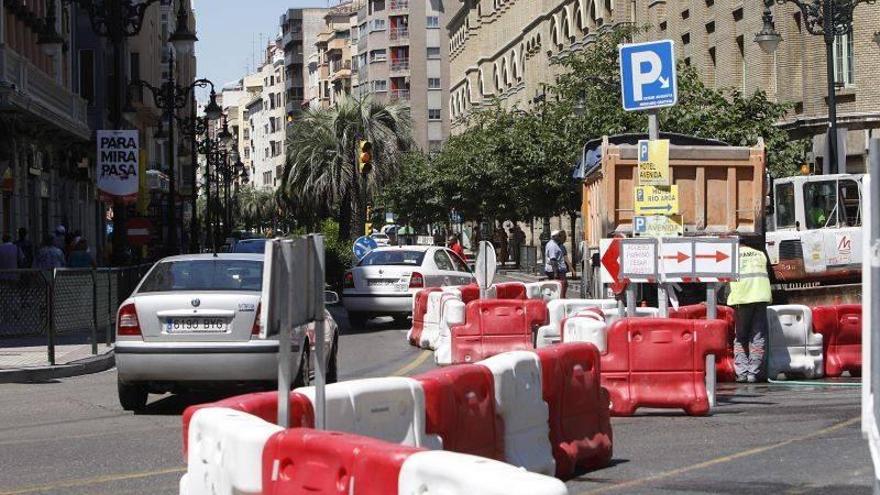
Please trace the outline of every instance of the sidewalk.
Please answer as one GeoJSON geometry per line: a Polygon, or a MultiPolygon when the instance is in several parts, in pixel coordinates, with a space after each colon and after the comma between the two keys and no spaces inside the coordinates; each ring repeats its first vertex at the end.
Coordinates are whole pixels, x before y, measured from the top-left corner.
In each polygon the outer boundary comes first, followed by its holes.
{"type": "Polygon", "coordinates": [[[55,346],[55,366],[49,364],[46,337],[32,337],[0,339],[0,383],[43,381],[55,378],[66,377],[98,372],[111,368],[115,363],[113,347],[99,342],[96,356],[92,354],[92,348],[87,335],[79,336],[61,336],[55,346]]]}

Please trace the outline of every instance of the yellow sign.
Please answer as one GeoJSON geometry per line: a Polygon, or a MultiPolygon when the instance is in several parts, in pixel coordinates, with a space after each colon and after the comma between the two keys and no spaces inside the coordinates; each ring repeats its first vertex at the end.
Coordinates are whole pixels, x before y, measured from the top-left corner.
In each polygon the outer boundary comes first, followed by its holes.
{"type": "Polygon", "coordinates": [[[669,216],[679,214],[679,208],[678,185],[673,185],[668,187],[650,186],[639,186],[634,188],[635,195],[634,200],[634,216],[640,216],[662,215],[669,216]]]}
{"type": "Polygon", "coordinates": [[[677,215],[667,216],[655,215],[653,216],[636,216],[633,220],[633,232],[635,236],[640,236],[658,238],[663,238],[683,236],[683,225],[681,216],[677,215]]]}
{"type": "Polygon", "coordinates": [[[638,184],[642,186],[669,186],[671,182],[669,163],[669,140],[640,140],[638,143],[638,184]]]}

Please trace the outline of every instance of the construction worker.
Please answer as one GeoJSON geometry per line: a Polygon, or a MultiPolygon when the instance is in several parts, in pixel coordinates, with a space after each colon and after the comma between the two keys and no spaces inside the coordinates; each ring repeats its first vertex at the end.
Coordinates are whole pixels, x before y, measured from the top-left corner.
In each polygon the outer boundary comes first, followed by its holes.
{"type": "Polygon", "coordinates": [[[736,382],[752,383],[765,379],[766,372],[765,349],[767,338],[767,328],[766,307],[772,300],[771,288],[767,268],[767,257],[763,252],[747,245],[742,237],[740,238],[739,259],[739,279],[731,283],[727,303],[735,309],[736,328],[734,346],[736,382]]]}

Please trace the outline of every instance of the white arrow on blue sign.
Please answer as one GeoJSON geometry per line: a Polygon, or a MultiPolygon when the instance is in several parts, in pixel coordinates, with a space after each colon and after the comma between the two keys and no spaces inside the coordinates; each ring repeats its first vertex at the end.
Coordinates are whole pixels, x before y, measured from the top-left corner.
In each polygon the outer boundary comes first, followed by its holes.
{"type": "Polygon", "coordinates": [[[619,49],[620,70],[623,105],[624,110],[628,111],[647,110],[657,108],[672,106],[677,103],[677,83],[674,48],[672,39],[642,43],[621,45],[619,49]]]}
{"type": "Polygon", "coordinates": [[[358,260],[362,259],[364,256],[377,247],[377,242],[370,237],[366,236],[362,236],[357,239],[353,245],[353,252],[358,260]]]}

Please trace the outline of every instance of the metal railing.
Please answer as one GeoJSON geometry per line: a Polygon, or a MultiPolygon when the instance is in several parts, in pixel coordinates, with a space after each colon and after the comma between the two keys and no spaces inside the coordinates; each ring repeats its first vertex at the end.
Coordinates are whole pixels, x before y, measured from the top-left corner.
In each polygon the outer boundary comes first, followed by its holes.
{"type": "Polygon", "coordinates": [[[99,339],[107,346],[112,343],[116,312],[120,303],[128,297],[151,265],[147,264],[121,268],[76,269],[70,268],[60,268],[52,270],[25,269],[13,270],[0,270],[0,348],[5,338],[46,337],[49,364],[55,364],[55,340],[61,336],[87,336],[92,348],[92,354],[97,354],[99,339]]]}
{"type": "Polygon", "coordinates": [[[410,89],[392,89],[390,92],[390,98],[394,100],[410,100],[410,89]]]}
{"type": "Polygon", "coordinates": [[[408,58],[400,58],[396,59],[393,59],[391,65],[391,71],[402,71],[409,70],[410,66],[408,58]]]}
{"type": "Polygon", "coordinates": [[[409,8],[409,0],[391,0],[389,3],[389,10],[404,10],[409,8]]]}
{"type": "Polygon", "coordinates": [[[409,30],[406,28],[399,28],[397,29],[391,29],[389,33],[389,38],[391,41],[404,40],[409,39],[409,30]]]}

